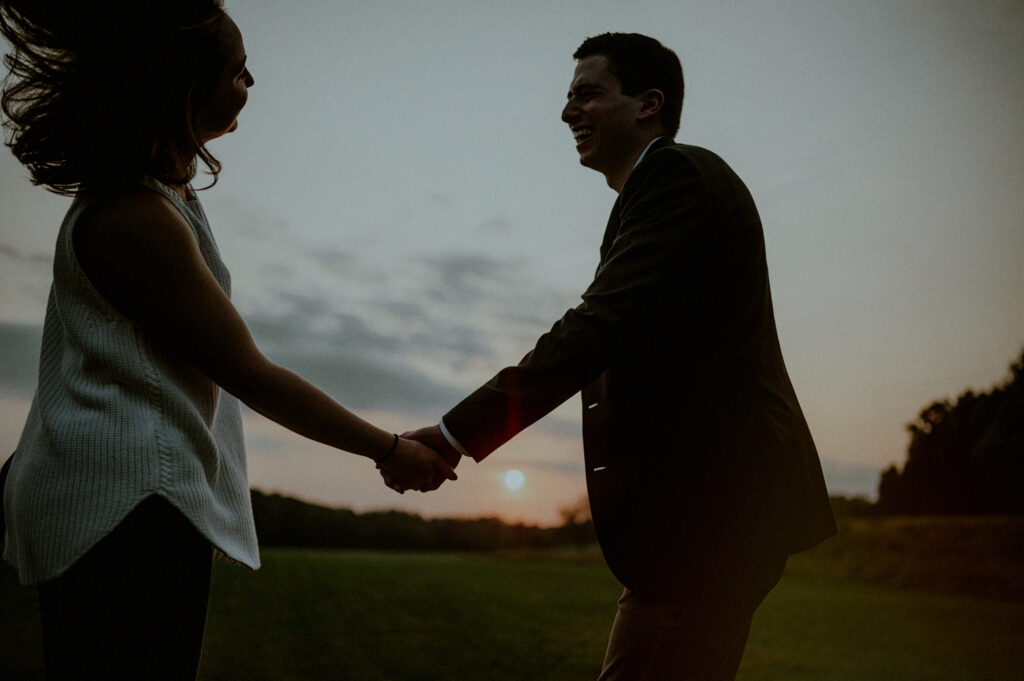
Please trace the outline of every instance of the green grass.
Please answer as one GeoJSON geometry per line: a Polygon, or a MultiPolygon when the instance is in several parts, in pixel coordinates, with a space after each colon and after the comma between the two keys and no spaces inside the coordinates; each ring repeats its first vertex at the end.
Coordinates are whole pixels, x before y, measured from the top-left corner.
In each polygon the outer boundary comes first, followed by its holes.
{"type": "Polygon", "coordinates": [[[270,551],[259,573],[217,570],[201,678],[207,681],[223,679],[278,680],[318,679],[401,680],[460,679],[523,679],[524,668],[532,679],[594,678],[602,649],[620,589],[603,564],[550,560],[526,560],[453,554],[406,554],[296,551],[270,551]]]}
{"type": "MultiPolygon", "coordinates": [[[[265,550],[263,568],[256,573],[219,564],[215,567],[207,641],[200,676],[203,681],[334,679],[413,681],[446,679],[554,681],[596,679],[620,588],[600,560],[580,559],[573,552],[512,556],[265,550]]],[[[1016,681],[1024,668],[1024,603],[946,595],[815,578],[796,572],[789,572],[757,613],[739,681],[946,681],[1016,681]]],[[[0,680],[15,681],[41,680],[32,590],[14,588],[9,567],[0,577],[0,680]]]]}
{"type": "Polygon", "coordinates": [[[849,583],[844,584],[787,575],[758,611],[738,679],[742,681],[1008,681],[1020,679],[1024,666],[1024,604],[944,595],[849,583]]]}
{"type": "Polygon", "coordinates": [[[792,557],[789,562],[789,573],[794,574],[962,595],[970,595],[1005,601],[1024,602],[1024,517],[868,517],[840,518],[840,533],[814,549],[792,557]]]}

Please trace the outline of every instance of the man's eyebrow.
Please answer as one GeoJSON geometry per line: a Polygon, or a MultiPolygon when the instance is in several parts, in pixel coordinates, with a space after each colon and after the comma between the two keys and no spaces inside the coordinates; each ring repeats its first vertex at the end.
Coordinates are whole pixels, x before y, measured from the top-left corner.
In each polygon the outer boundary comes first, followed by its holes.
{"type": "Polygon", "coordinates": [[[598,90],[602,89],[601,86],[595,83],[587,82],[581,82],[570,88],[567,94],[567,98],[572,98],[574,92],[578,93],[585,90],[598,90]]]}
{"type": "Polygon", "coordinates": [[[247,59],[247,55],[243,55],[240,62],[237,67],[236,69],[236,73],[239,73],[245,68],[247,59]]]}

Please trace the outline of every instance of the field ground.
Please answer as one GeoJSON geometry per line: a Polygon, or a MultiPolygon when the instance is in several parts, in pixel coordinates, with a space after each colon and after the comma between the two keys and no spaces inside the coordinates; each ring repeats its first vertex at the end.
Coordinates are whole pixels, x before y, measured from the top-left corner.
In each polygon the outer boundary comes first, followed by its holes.
{"type": "MultiPolygon", "coordinates": [[[[257,572],[216,564],[206,647],[200,677],[204,681],[296,681],[300,680],[431,681],[446,679],[557,681],[596,679],[620,587],[594,553],[565,550],[547,554],[515,555],[415,554],[270,549],[264,552],[264,567],[257,572]]],[[[1016,681],[1024,668],[1024,602],[934,593],[853,582],[826,575],[815,576],[808,565],[794,565],[758,612],[739,676],[740,681],[1016,681]]],[[[33,591],[16,587],[8,567],[0,575],[0,680],[33,681],[42,679],[33,591]]]]}
{"type": "Polygon", "coordinates": [[[970,595],[1024,604],[1024,517],[900,517],[868,516],[864,517],[840,518],[840,534],[815,548],[792,557],[789,562],[789,574],[960,595],[970,595]]]}

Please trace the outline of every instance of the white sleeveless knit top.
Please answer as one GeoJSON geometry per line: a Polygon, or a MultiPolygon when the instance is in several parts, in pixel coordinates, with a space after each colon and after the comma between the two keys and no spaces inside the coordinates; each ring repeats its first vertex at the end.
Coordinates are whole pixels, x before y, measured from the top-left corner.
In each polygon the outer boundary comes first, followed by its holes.
{"type": "MultiPolygon", "coordinates": [[[[92,286],[76,260],[72,238],[74,225],[90,202],[82,197],[75,199],[62,224],[56,245],[53,278],[43,329],[38,386],[5,487],[4,501],[7,523],[4,558],[16,567],[22,584],[37,584],[60,575],[123,520],[138,503],[156,493],[180,510],[214,546],[216,555],[256,568],[260,562],[249,494],[239,402],[196,370],[156,349],[134,323],[117,312],[92,286]]],[[[193,230],[205,262],[224,290],[230,295],[230,279],[198,200],[187,203],[162,184],[148,179],[141,183],[170,200],[193,230]]]]}

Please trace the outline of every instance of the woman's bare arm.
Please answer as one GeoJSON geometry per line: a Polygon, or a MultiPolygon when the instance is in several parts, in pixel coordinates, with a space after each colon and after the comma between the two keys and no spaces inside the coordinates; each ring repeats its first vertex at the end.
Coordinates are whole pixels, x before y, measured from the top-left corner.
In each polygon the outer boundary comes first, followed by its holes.
{"type": "MultiPolygon", "coordinates": [[[[394,436],[353,414],[306,380],[268,360],[257,348],[248,328],[204,262],[191,229],[170,202],[152,191],[141,190],[106,201],[92,209],[76,226],[75,252],[84,271],[95,287],[115,309],[136,322],[157,344],[175,353],[254,410],[302,436],[376,460],[391,450],[394,436]]],[[[389,457],[389,466],[404,467],[418,457],[420,464],[412,465],[404,487],[418,489],[416,469],[455,479],[450,467],[430,450],[402,439],[395,454],[389,457]]]]}

